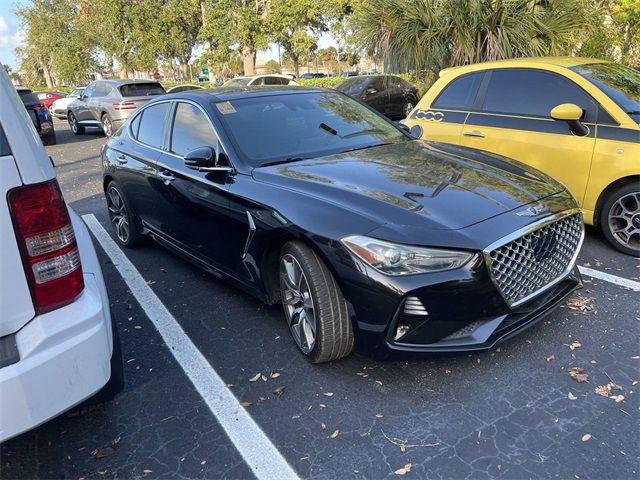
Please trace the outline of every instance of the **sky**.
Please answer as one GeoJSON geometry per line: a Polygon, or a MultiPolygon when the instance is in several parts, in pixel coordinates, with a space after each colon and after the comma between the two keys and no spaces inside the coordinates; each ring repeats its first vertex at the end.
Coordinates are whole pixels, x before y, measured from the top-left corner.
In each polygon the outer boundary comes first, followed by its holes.
{"type": "MultiPolygon", "coordinates": [[[[16,71],[19,65],[14,52],[15,48],[21,45],[21,37],[17,27],[19,27],[18,20],[13,13],[14,6],[17,2],[13,0],[0,0],[0,62],[8,65],[16,71]]],[[[272,44],[268,50],[258,52],[257,58],[263,61],[271,59],[278,60],[278,54],[277,45],[272,44]]],[[[320,36],[318,43],[319,48],[324,48],[335,43],[329,34],[324,34],[320,36]]],[[[20,3],[30,3],[29,0],[24,0],[20,3]]],[[[200,53],[197,49],[195,53],[200,53]]]]}
{"type": "Polygon", "coordinates": [[[13,12],[15,2],[11,0],[0,0],[0,61],[8,65],[13,69],[17,69],[18,63],[14,51],[15,48],[20,45],[20,36],[18,32],[18,21],[13,12]]]}

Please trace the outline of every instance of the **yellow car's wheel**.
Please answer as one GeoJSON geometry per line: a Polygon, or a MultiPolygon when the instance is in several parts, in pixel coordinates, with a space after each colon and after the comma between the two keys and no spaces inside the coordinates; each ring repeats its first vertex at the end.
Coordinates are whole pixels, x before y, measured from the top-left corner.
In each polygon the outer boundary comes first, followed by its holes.
{"type": "Polygon", "coordinates": [[[640,189],[636,183],[632,183],[615,189],[606,199],[602,209],[600,222],[604,234],[608,240],[615,248],[624,253],[640,257],[640,189]]]}

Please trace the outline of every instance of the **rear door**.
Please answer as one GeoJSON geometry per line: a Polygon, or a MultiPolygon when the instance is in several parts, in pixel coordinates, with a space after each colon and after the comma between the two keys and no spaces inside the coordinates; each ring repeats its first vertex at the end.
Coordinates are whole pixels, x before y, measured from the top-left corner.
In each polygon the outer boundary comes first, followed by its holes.
{"type": "Polygon", "coordinates": [[[430,105],[423,106],[421,101],[420,108],[414,110],[409,119],[414,121],[422,132],[421,138],[433,141],[456,144],[460,144],[462,132],[467,115],[474,107],[479,90],[485,74],[484,72],[475,72],[455,78],[446,85],[430,105]]]}
{"type": "Polygon", "coordinates": [[[461,144],[513,158],[541,170],[565,185],[581,205],[589,176],[595,143],[595,125],[597,120],[599,104],[585,91],[569,79],[554,72],[531,69],[497,69],[489,72],[479,108],[468,116],[464,127],[461,144]],[[567,122],[554,120],[550,116],[551,109],[563,103],[574,103],[584,110],[582,121],[588,128],[587,136],[577,136],[572,133],[567,122]]]}
{"type": "Polygon", "coordinates": [[[401,78],[389,75],[385,77],[387,81],[386,81],[388,93],[388,115],[394,118],[401,117],[403,114],[402,110],[405,101],[403,87],[401,78]]]}
{"type": "Polygon", "coordinates": [[[365,103],[381,113],[387,115],[389,111],[389,97],[385,77],[381,76],[374,76],[368,83],[363,93],[365,103]]]}

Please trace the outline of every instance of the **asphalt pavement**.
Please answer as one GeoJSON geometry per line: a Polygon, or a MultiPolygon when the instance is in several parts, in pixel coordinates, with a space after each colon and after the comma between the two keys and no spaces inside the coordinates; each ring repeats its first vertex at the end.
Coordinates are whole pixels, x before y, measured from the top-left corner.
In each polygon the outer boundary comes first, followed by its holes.
{"type": "MultiPolygon", "coordinates": [[[[490,352],[471,355],[398,359],[382,362],[355,354],[334,364],[310,365],[298,353],[284,321],[280,306],[267,306],[175,256],[151,241],[137,249],[123,252],[179,326],[276,449],[301,478],[505,478],[638,479],[640,451],[640,292],[585,275],[585,288],[544,321],[490,352]],[[575,366],[588,376],[580,382],[569,374],[575,366]]],[[[61,416],[0,446],[0,478],[251,478],[256,476],[175,357],[103,248],[96,243],[124,351],[126,388],[112,403],[81,416],[61,416]]],[[[92,214],[110,232],[102,189],[99,151],[105,140],[101,131],[74,137],[64,122],[57,121],[58,145],[46,148],[56,164],[59,181],[68,202],[81,215],[92,214]]],[[[639,261],[613,251],[595,229],[589,228],[578,264],[636,282],[640,280],[639,261]]]]}

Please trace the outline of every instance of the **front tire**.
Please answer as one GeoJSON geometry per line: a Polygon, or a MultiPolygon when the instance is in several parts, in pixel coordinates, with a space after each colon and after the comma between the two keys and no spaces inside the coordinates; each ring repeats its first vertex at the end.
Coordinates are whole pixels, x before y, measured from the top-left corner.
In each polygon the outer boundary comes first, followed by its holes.
{"type": "Polygon", "coordinates": [[[112,136],[114,132],[113,131],[113,123],[111,119],[108,114],[103,114],[101,118],[101,123],[103,131],[106,137],[108,138],[112,136]]]}
{"type": "Polygon", "coordinates": [[[121,188],[115,181],[111,181],[108,185],[105,191],[110,221],[114,229],[115,236],[119,244],[127,248],[132,248],[138,245],[142,242],[143,238],[137,217],[132,209],[121,188]]]}
{"type": "Polygon", "coordinates": [[[57,143],[57,138],[55,132],[52,133],[42,138],[43,144],[43,145],[47,146],[56,145],[57,143]]]}
{"type": "Polygon", "coordinates": [[[280,289],[284,313],[293,338],[301,353],[312,363],[324,363],[342,358],[350,354],[354,345],[353,330],[346,302],[332,274],[314,251],[302,243],[294,241],[285,244],[281,251],[280,260],[280,289]]]}
{"type": "Polygon", "coordinates": [[[640,190],[636,182],[615,189],[606,199],[602,207],[600,215],[600,222],[601,228],[605,236],[614,248],[626,254],[640,257],[640,190]]]}
{"type": "Polygon", "coordinates": [[[74,113],[73,112],[69,112],[67,116],[69,125],[72,132],[76,135],[80,135],[84,133],[85,131],[85,127],[80,125],[74,113]]]}
{"type": "Polygon", "coordinates": [[[402,108],[402,118],[407,118],[408,116],[415,106],[415,105],[412,100],[407,100],[404,104],[402,108]]]}

